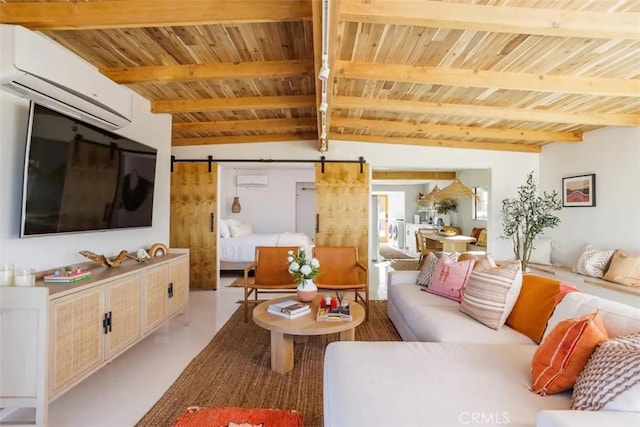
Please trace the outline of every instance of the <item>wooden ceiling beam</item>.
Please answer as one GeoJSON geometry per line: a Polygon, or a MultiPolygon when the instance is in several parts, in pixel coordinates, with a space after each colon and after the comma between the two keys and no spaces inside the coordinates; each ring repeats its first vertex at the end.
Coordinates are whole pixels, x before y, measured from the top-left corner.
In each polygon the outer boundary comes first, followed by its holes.
{"type": "Polygon", "coordinates": [[[602,96],[613,96],[640,97],[640,80],[632,79],[594,78],[575,76],[544,75],[524,73],[485,71],[468,69],[425,67],[378,63],[339,61],[336,65],[336,72],[339,77],[358,79],[396,81],[400,82],[500,89],[602,96]]]}
{"type": "Polygon", "coordinates": [[[307,118],[294,118],[274,119],[252,120],[215,121],[205,122],[193,122],[173,123],[172,128],[173,134],[196,132],[221,132],[254,131],[269,131],[289,129],[299,130],[311,128],[316,126],[316,120],[314,116],[307,118]]]}
{"type": "Polygon", "coordinates": [[[432,172],[428,171],[372,171],[372,179],[383,180],[435,180],[439,179],[444,180],[452,180],[457,177],[457,173],[449,171],[432,172]]]}
{"type": "Polygon", "coordinates": [[[342,0],[329,0],[330,6],[328,21],[328,64],[330,71],[330,75],[327,81],[327,91],[326,95],[328,107],[326,115],[327,151],[329,148],[329,141],[328,134],[330,133],[333,105],[332,101],[334,92],[333,87],[336,81],[336,60],[340,55],[341,40],[339,30],[339,19],[341,8],[342,0]]]}
{"type": "Polygon", "coordinates": [[[608,39],[623,39],[640,40],[640,13],[632,12],[605,12],[562,10],[546,8],[534,8],[481,5],[465,3],[456,3],[426,0],[422,1],[408,0],[343,0],[341,20],[374,24],[387,24],[507,33],[565,37],[576,37],[608,39]]]}
{"type": "Polygon", "coordinates": [[[469,117],[478,119],[485,118],[531,122],[558,123],[604,126],[640,126],[640,114],[623,114],[576,112],[565,112],[542,110],[532,110],[503,107],[496,107],[468,104],[451,104],[416,101],[407,101],[340,96],[334,98],[333,104],[334,108],[354,109],[372,111],[386,111],[417,114],[448,116],[469,117]]]}
{"type": "Polygon", "coordinates": [[[288,61],[276,61],[229,63],[149,66],[105,69],[100,71],[114,81],[123,84],[146,83],[164,83],[209,80],[224,80],[276,78],[308,76],[313,74],[313,60],[292,60],[288,61]]]}
{"type": "Polygon", "coordinates": [[[287,142],[316,141],[316,134],[312,132],[310,133],[295,133],[277,134],[255,135],[226,136],[212,137],[172,138],[172,146],[212,145],[227,144],[252,143],[277,142],[287,142]]]}
{"type": "Polygon", "coordinates": [[[465,137],[500,139],[512,139],[528,141],[573,142],[579,142],[583,141],[581,132],[563,132],[497,128],[491,128],[423,123],[417,123],[402,121],[379,120],[334,117],[332,121],[333,127],[343,127],[353,129],[367,129],[380,132],[391,131],[395,132],[416,133],[465,137]]]}
{"type": "Polygon", "coordinates": [[[331,132],[330,137],[334,140],[339,140],[347,142],[361,142],[378,143],[435,147],[488,150],[501,151],[520,152],[537,153],[541,152],[541,147],[537,145],[531,144],[500,143],[490,142],[474,142],[460,141],[441,139],[435,139],[408,137],[391,137],[372,135],[340,134],[331,132]]]}
{"type": "Polygon", "coordinates": [[[223,98],[201,99],[183,99],[151,101],[151,110],[155,113],[181,113],[211,111],[246,110],[263,109],[281,109],[304,108],[314,107],[314,95],[303,95],[301,96],[278,96],[223,98]]]}
{"type": "Polygon", "coordinates": [[[308,0],[218,0],[214,2],[197,0],[134,0],[120,1],[108,0],[95,2],[34,2],[0,3],[0,17],[2,23],[18,24],[34,30],[69,30],[173,26],[278,22],[311,20],[311,10],[308,0]]]}

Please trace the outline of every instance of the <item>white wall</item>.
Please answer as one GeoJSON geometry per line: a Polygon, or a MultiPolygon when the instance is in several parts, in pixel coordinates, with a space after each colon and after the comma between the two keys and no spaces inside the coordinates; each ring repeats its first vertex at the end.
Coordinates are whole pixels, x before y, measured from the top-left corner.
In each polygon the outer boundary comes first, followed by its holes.
{"type": "Polygon", "coordinates": [[[23,173],[29,102],[10,93],[0,92],[0,198],[0,263],[12,262],[18,266],[33,267],[40,270],[88,261],[77,253],[82,249],[111,256],[123,249],[134,251],[143,247],[147,247],[156,242],[169,243],[169,171],[171,119],[169,115],[151,115],[149,102],[134,93],[133,123],[116,132],[144,144],[154,147],[158,150],[154,196],[153,227],[145,228],[23,238],[19,238],[23,173]]]}
{"type": "Polygon", "coordinates": [[[315,182],[315,169],[313,164],[305,165],[301,164],[296,168],[283,164],[281,169],[272,167],[266,168],[250,164],[240,165],[233,165],[221,164],[219,176],[221,192],[220,197],[220,218],[232,218],[252,226],[254,232],[263,233],[293,232],[296,228],[296,182],[315,182]],[[238,175],[266,175],[268,179],[268,187],[236,187],[236,167],[238,175]],[[241,204],[241,212],[237,214],[231,213],[231,206],[236,190],[241,204]]]}
{"type": "MultiPolygon", "coordinates": [[[[505,259],[514,257],[509,242],[498,238],[502,231],[500,215],[501,199],[515,195],[517,184],[524,182],[527,174],[530,170],[538,171],[539,154],[502,152],[496,151],[459,149],[351,142],[332,141],[326,154],[327,159],[356,160],[361,156],[374,168],[383,167],[402,169],[430,170],[435,169],[490,169],[492,193],[490,203],[490,220],[486,222],[489,238],[489,252],[497,259],[505,259]]],[[[173,154],[180,158],[204,158],[208,155],[213,155],[214,159],[218,158],[241,159],[300,159],[319,160],[322,154],[317,150],[317,144],[314,140],[304,143],[276,143],[178,147],[172,149],[173,154]]]]}
{"type": "Polygon", "coordinates": [[[562,192],[562,178],[578,175],[596,173],[596,207],[564,207],[559,214],[561,221],[559,226],[546,232],[545,236],[555,239],[560,245],[552,251],[552,261],[565,265],[574,265],[579,254],[584,245],[591,243],[600,248],[619,248],[632,253],[640,254],[640,127],[633,128],[606,128],[595,130],[584,135],[584,142],[577,144],[552,144],[545,146],[541,155],[540,168],[540,187],[544,190],[562,192]]]}

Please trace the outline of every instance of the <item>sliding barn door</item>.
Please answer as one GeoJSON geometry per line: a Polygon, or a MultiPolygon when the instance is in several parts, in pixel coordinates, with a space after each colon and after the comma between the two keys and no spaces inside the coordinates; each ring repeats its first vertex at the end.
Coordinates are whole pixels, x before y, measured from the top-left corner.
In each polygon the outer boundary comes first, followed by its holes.
{"type": "Polygon", "coordinates": [[[171,247],[190,249],[190,289],[217,289],[217,253],[216,249],[217,207],[217,164],[212,162],[210,170],[208,162],[197,162],[191,163],[175,162],[171,177],[170,236],[171,247]]]}
{"type": "Polygon", "coordinates": [[[316,213],[317,217],[316,246],[358,246],[359,259],[364,265],[368,265],[369,205],[369,164],[363,164],[361,171],[361,164],[339,163],[325,163],[323,172],[321,163],[316,165],[316,213]]]}

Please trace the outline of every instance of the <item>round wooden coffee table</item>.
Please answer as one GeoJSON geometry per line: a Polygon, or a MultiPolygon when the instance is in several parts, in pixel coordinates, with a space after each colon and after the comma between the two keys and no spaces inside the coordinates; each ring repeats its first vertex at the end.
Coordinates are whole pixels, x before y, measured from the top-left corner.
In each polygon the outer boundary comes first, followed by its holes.
{"type": "Polygon", "coordinates": [[[267,312],[270,304],[291,299],[297,300],[296,296],[287,296],[265,301],[254,308],[253,315],[254,322],[261,327],[271,331],[271,370],[283,374],[292,370],[294,366],[294,336],[312,336],[339,333],[341,341],[353,341],[355,337],[355,327],[361,324],[365,318],[365,309],[359,304],[349,300],[352,322],[340,321],[316,321],[316,316],[322,296],[318,295],[311,303],[311,313],[294,319],[288,319],[267,312]]]}

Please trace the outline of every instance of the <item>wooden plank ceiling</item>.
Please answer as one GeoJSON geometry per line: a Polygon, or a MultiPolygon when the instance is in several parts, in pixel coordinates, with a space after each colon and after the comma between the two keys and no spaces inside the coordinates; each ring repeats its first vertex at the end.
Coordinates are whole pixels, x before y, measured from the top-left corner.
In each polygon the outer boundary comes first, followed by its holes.
{"type": "MultiPolygon", "coordinates": [[[[580,143],[584,132],[605,126],[640,126],[640,2],[636,0],[331,0],[328,21],[329,84],[327,121],[330,140],[339,140],[513,151],[539,152],[542,146],[551,142],[580,143]]],[[[321,0],[254,0],[0,1],[0,21],[39,30],[99,68],[105,75],[129,87],[151,101],[153,111],[173,114],[173,145],[232,144],[269,141],[319,141],[319,79],[323,33],[321,0]]]]}

